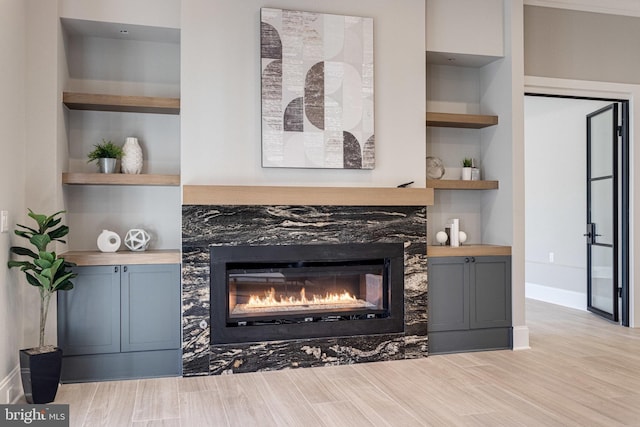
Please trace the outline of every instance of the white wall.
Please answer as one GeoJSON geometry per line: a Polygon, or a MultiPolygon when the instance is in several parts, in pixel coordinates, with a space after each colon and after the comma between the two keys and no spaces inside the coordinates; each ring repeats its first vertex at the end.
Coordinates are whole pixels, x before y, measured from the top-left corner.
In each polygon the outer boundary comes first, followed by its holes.
{"type": "Polygon", "coordinates": [[[267,1],[263,0],[221,0],[214,2],[203,0],[183,0],[181,42],[182,61],[181,112],[182,184],[218,184],[312,186],[372,186],[389,187],[410,181],[418,188],[426,185],[425,156],[425,71],[424,0],[405,0],[398,2],[383,0],[356,1],[332,0],[321,2],[294,0],[267,1]],[[267,7],[372,17],[374,21],[376,167],[373,171],[261,168],[260,36],[259,29],[260,7],[267,7]]]}
{"type": "MultiPolygon", "coordinates": [[[[448,66],[429,63],[427,67],[427,111],[466,114],[479,114],[481,110],[480,101],[480,70],[476,67],[448,66]]],[[[431,240],[429,244],[435,244],[435,234],[444,228],[451,218],[460,218],[460,227],[467,235],[469,244],[482,243],[482,234],[481,203],[483,192],[473,191],[436,191],[434,195],[434,205],[428,208],[428,235],[431,240]]],[[[481,131],[474,129],[427,127],[427,156],[433,156],[442,159],[445,169],[444,179],[460,179],[462,168],[462,160],[466,157],[474,158],[482,171],[481,157],[481,131]]]]}
{"type": "Polygon", "coordinates": [[[163,0],[159,2],[155,0],[57,0],[60,4],[60,16],[70,18],[89,20],[163,27],[174,28],[180,28],[180,0],[163,0]]]}
{"type": "Polygon", "coordinates": [[[586,255],[584,234],[586,221],[586,115],[610,103],[606,101],[595,101],[579,99],[527,96],[525,100],[525,162],[526,270],[527,296],[577,308],[586,309],[586,255]],[[539,286],[548,287],[546,297],[539,286]],[[554,253],[554,261],[550,262],[549,253],[554,253]],[[572,303],[567,299],[569,295],[577,302],[572,303]]]}
{"type": "MultiPolygon", "coordinates": [[[[80,20],[65,18],[63,24],[65,34],[61,62],[61,90],[93,93],[180,97],[180,55],[179,32],[155,27],[126,25],[129,33],[126,37],[119,34],[120,25],[90,23],[80,20]]],[[[154,249],[175,249],[181,246],[180,227],[180,187],[110,186],[64,186],[70,232],[68,238],[70,250],[96,250],[96,238],[103,229],[114,231],[123,238],[129,229],[142,228],[149,232],[152,238],[149,246],[154,249]]],[[[65,120],[64,131],[59,144],[68,151],[62,156],[67,164],[61,170],[71,172],[96,172],[96,163],[87,163],[87,155],[103,138],[122,146],[127,136],[137,137],[142,148],[144,160],[142,173],[163,174],[180,174],[180,116],[176,115],[69,110],[61,108],[65,120]]]]}
{"type": "MultiPolygon", "coordinates": [[[[9,211],[9,226],[12,231],[17,220],[21,219],[25,204],[25,158],[26,132],[25,120],[26,50],[26,3],[22,0],[1,0],[0,5],[0,62],[2,66],[2,79],[0,79],[0,148],[3,152],[0,156],[0,181],[3,185],[0,189],[0,210],[9,211]]],[[[12,233],[1,233],[0,241],[0,322],[3,326],[0,330],[0,403],[7,403],[18,394],[19,387],[18,350],[22,347],[23,311],[22,297],[29,289],[20,280],[20,271],[6,269],[10,246],[17,243],[12,233]],[[6,398],[9,391],[10,397],[6,398]]]]}

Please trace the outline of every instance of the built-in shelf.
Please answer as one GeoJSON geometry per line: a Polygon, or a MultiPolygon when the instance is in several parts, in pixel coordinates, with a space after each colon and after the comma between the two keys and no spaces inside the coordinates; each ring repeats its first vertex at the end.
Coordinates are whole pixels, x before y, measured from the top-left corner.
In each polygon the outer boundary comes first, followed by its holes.
{"type": "Polygon", "coordinates": [[[447,246],[429,245],[427,248],[427,257],[440,257],[463,256],[511,256],[511,247],[509,246],[478,244],[469,244],[456,247],[447,246]]]}
{"type": "Polygon", "coordinates": [[[102,173],[62,173],[62,183],[69,185],[129,185],[152,186],[180,186],[180,175],[143,174],[132,174],[114,173],[110,174],[102,173]]]}
{"type": "Polygon", "coordinates": [[[146,113],[171,114],[176,115],[180,113],[180,98],[135,96],[127,96],[98,94],[67,92],[63,92],[63,102],[68,108],[76,110],[85,110],[146,113]]]}
{"type": "Polygon", "coordinates": [[[124,251],[112,252],[108,253],[97,251],[69,251],[60,255],[67,261],[74,263],[79,266],[119,265],[148,264],[177,264],[181,263],[181,254],[180,250],[149,250],[140,252],[124,251]]]}
{"type": "Polygon", "coordinates": [[[492,115],[457,114],[449,113],[444,113],[428,112],[426,115],[426,122],[427,126],[440,127],[465,128],[472,129],[479,129],[499,124],[498,123],[498,116],[492,115]]]}
{"type": "Polygon", "coordinates": [[[307,205],[350,206],[424,206],[433,205],[434,191],[430,188],[415,188],[331,187],[284,187],[262,186],[226,186],[184,185],[183,190],[183,204],[188,205],[307,205]]]}
{"type": "Polygon", "coordinates": [[[490,180],[447,180],[441,179],[443,180],[427,180],[426,187],[436,189],[459,190],[482,190],[499,189],[499,182],[490,180]]]}

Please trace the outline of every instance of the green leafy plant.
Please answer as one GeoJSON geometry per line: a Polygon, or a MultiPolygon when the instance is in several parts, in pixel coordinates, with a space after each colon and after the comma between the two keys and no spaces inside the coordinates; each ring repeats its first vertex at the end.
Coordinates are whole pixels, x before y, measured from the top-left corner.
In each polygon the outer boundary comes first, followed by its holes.
{"type": "Polygon", "coordinates": [[[48,246],[52,241],[66,242],[61,238],[68,234],[69,228],[61,222],[61,218],[56,217],[66,211],[59,211],[50,216],[34,213],[30,208],[28,216],[34,219],[37,224],[37,229],[23,225],[17,224],[20,229],[14,230],[15,234],[28,240],[35,250],[26,247],[14,246],[10,248],[11,253],[31,259],[19,261],[13,260],[8,261],[8,268],[19,267],[24,272],[28,283],[38,288],[40,295],[40,325],[39,348],[44,347],[44,335],[50,299],[55,292],[61,290],[69,290],[73,288],[72,279],[78,275],[69,270],[76,264],[68,262],[62,257],[58,257],[55,252],[46,250],[48,246]]]}
{"type": "Polygon", "coordinates": [[[113,158],[118,159],[122,157],[123,151],[121,147],[109,141],[103,139],[102,143],[94,145],[94,149],[88,154],[88,162],[97,161],[101,158],[113,158]]]}
{"type": "Polygon", "coordinates": [[[464,158],[462,162],[464,168],[465,167],[472,167],[472,164],[473,162],[471,158],[464,158]]]}

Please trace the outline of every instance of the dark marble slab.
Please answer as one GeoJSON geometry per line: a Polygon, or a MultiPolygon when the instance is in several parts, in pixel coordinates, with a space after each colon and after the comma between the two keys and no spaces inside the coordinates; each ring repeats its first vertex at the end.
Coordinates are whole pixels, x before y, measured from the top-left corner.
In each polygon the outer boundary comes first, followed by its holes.
{"type": "Polygon", "coordinates": [[[196,206],[184,205],[182,214],[183,258],[182,266],[183,296],[183,375],[217,374],[227,372],[239,372],[379,360],[426,356],[427,312],[426,225],[426,208],[417,207],[327,206],[196,206]],[[298,340],[233,345],[211,346],[209,327],[210,300],[209,279],[209,245],[276,245],[330,243],[371,243],[375,242],[403,242],[405,252],[405,333],[391,338],[382,338],[378,335],[335,339],[298,340]],[[416,338],[408,339],[407,334],[416,338]]]}

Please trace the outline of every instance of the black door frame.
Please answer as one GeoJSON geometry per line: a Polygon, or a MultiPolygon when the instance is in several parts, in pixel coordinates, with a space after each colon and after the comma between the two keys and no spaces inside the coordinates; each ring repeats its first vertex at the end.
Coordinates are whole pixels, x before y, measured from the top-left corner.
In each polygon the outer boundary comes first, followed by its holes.
{"type": "Polygon", "coordinates": [[[625,99],[607,98],[583,96],[562,95],[538,93],[534,92],[525,92],[524,96],[532,96],[556,98],[601,101],[616,103],[620,105],[619,115],[622,121],[621,130],[622,141],[620,150],[622,155],[621,168],[619,172],[621,191],[621,197],[619,201],[620,212],[619,216],[620,220],[619,226],[620,230],[621,238],[619,242],[619,254],[621,254],[619,275],[622,285],[620,296],[622,299],[622,307],[620,312],[621,324],[628,327],[630,323],[630,241],[630,225],[629,221],[630,217],[630,143],[629,136],[630,132],[629,109],[630,99],[625,99]]]}

